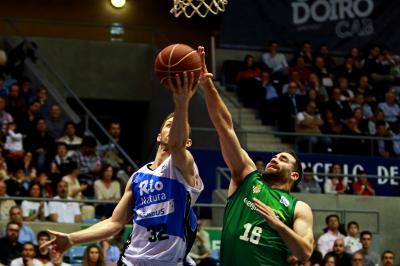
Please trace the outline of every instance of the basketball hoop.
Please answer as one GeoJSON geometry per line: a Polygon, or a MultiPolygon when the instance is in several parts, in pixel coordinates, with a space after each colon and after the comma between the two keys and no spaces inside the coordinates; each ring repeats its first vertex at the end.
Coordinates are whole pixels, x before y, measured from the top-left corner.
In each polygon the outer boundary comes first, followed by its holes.
{"type": "Polygon", "coordinates": [[[206,3],[206,0],[173,0],[173,7],[170,11],[176,18],[182,14],[189,18],[196,14],[203,18],[207,16],[208,13],[211,13],[215,15],[221,12],[225,12],[225,6],[228,2],[228,0],[209,0],[211,3],[206,3]]]}

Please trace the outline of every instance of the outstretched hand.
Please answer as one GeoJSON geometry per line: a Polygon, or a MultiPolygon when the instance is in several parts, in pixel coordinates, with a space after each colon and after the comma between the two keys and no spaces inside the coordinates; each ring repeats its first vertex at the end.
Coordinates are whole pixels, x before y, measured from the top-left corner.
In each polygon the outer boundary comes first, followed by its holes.
{"type": "Polygon", "coordinates": [[[48,230],[51,236],[52,236],[56,237],[46,242],[40,246],[40,248],[44,248],[52,245],[52,249],[56,250],[58,252],[63,253],[67,250],[72,246],[74,245],[73,241],[71,239],[68,234],[50,230],[48,230]]]}
{"type": "Polygon", "coordinates": [[[211,79],[213,78],[213,74],[208,72],[205,60],[205,53],[204,48],[203,46],[199,46],[197,51],[201,59],[202,65],[202,70],[200,75],[199,82],[202,87],[211,79]]]}
{"type": "Polygon", "coordinates": [[[183,75],[181,76],[178,74],[175,75],[176,85],[173,82],[171,78],[168,79],[169,87],[169,88],[173,93],[173,95],[175,102],[180,101],[189,101],[190,99],[195,93],[197,89],[197,84],[195,84],[194,77],[194,72],[186,73],[188,72],[183,72],[183,75]]]}

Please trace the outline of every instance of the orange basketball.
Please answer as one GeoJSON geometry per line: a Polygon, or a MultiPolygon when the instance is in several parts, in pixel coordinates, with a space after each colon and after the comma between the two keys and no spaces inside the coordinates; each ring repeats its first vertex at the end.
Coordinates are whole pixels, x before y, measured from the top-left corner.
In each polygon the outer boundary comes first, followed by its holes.
{"type": "MultiPolygon", "coordinates": [[[[189,46],[184,44],[173,44],[166,47],[159,52],[155,61],[154,68],[155,73],[159,80],[162,85],[168,88],[169,87],[169,83],[168,79],[171,78],[172,82],[176,87],[176,82],[175,75],[178,74],[183,77],[183,73],[185,70],[188,74],[188,78],[190,78],[190,72],[194,72],[194,82],[197,83],[201,72],[202,67],[202,63],[199,55],[196,50],[189,46]]],[[[181,81],[183,82],[183,80],[181,77],[181,81]]]]}

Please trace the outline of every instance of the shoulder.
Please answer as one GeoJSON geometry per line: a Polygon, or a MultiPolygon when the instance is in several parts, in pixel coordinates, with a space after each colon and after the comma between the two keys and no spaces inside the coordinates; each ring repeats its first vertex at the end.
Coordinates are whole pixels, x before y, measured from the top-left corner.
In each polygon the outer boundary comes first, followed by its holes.
{"type": "Polygon", "coordinates": [[[310,213],[311,215],[312,211],[311,208],[308,204],[303,201],[298,200],[295,209],[295,214],[297,213],[302,214],[306,214],[310,213]]]}

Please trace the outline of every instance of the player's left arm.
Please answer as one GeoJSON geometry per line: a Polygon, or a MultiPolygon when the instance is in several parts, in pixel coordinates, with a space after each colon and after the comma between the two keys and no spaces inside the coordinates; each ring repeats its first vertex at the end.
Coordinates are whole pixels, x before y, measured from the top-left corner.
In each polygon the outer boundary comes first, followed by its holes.
{"type": "Polygon", "coordinates": [[[168,148],[170,151],[173,165],[177,167],[181,172],[185,180],[190,186],[194,187],[196,183],[196,176],[193,157],[189,151],[185,149],[191,145],[191,141],[189,137],[189,117],[188,119],[189,104],[191,97],[196,93],[197,85],[194,81],[194,72],[186,73],[183,74],[183,80],[176,74],[176,86],[172,84],[172,80],[169,80],[169,87],[173,94],[173,98],[175,106],[174,111],[174,118],[170,130],[168,144],[168,148]]]}
{"type": "Polygon", "coordinates": [[[307,204],[301,201],[298,201],[295,208],[293,229],[290,228],[279,219],[276,216],[272,209],[257,199],[253,199],[258,211],[264,218],[272,229],[276,230],[292,253],[295,256],[301,261],[306,261],[311,256],[313,249],[313,244],[314,240],[313,233],[313,217],[311,209],[307,204]]]}

